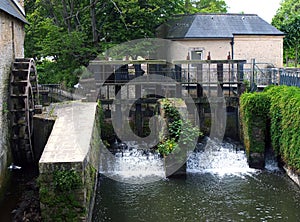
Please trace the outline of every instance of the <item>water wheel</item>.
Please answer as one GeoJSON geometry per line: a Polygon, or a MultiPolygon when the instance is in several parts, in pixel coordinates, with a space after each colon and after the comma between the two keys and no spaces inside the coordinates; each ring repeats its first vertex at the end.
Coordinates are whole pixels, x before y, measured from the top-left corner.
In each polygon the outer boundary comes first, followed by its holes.
{"type": "Polygon", "coordinates": [[[12,68],[10,82],[10,111],[11,115],[12,135],[12,150],[13,156],[15,163],[22,165],[28,163],[32,163],[35,161],[32,143],[33,127],[33,117],[35,109],[35,105],[39,104],[37,74],[34,59],[16,59],[13,63],[12,68]]]}

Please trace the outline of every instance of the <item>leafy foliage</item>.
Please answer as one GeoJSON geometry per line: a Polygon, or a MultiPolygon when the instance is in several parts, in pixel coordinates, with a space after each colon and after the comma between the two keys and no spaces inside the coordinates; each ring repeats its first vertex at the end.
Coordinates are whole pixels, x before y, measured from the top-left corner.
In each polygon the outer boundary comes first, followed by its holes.
{"type": "Polygon", "coordinates": [[[225,1],[223,0],[185,0],[184,11],[186,14],[199,13],[199,12],[204,13],[226,13],[228,8],[225,1]]]}
{"type": "Polygon", "coordinates": [[[178,152],[185,150],[189,150],[193,145],[195,141],[198,137],[202,135],[198,127],[193,126],[189,120],[185,121],[182,120],[179,112],[174,105],[171,104],[170,100],[164,98],[163,103],[163,108],[165,112],[165,116],[167,120],[167,124],[168,136],[159,143],[157,147],[161,155],[166,156],[171,153],[178,152]]]}
{"type": "Polygon", "coordinates": [[[299,52],[300,36],[300,4],[299,0],[283,0],[280,7],[272,21],[272,25],[273,25],[280,30],[286,34],[285,38],[284,39],[284,52],[288,57],[289,58],[297,60],[296,62],[299,63],[299,55],[298,57],[299,52]]]}
{"type": "Polygon", "coordinates": [[[269,87],[262,93],[246,93],[241,96],[241,114],[244,133],[244,138],[246,149],[248,145],[251,150],[257,151],[257,144],[255,144],[255,135],[251,131],[257,122],[261,122],[260,127],[265,130],[267,119],[269,119],[271,124],[270,129],[271,140],[272,146],[276,153],[281,156],[285,163],[300,173],[300,93],[300,89],[296,87],[280,86],[272,86],[274,87],[269,87]]]}
{"type": "Polygon", "coordinates": [[[265,141],[263,140],[266,132],[266,123],[268,115],[270,105],[268,96],[263,93],[243,93],[240,99],[240,111],[243,129],[244,137],[244,142],[246,150],[248,155],[253,152],[253,153],[257,152],[258,153],[264,153],[265,149],[265,141]]]}
{"type": "Polygon", "coordinates": [[[267,90],[266,92],[271,99],[271,107],[270,111],[271,125],[271,133],[272,145],[276,151],[276,152],[280,154],[285,163],[286,163],[291,167],[300,172],[300,110],[300,89],[296,87],[281,86],[279,87],[274,87],[267,90]]]}
{"type": "Polygon", "coordinates": [[[99,54],[120,43],[126,42],[135,39],[155,37],[155,29],[175,14],[185,13],[206,12],[226,12],[226,3],[222,0],[205,1],[163,0],[97,0],[25,0],[25,8],[30,26],[26,26],[25,51],[26,57],[32,57],[38,60],[48,58],[49,61],[37,64],[41,67],[42,72],[41,83],[62,83],[67,87],[72,87],[78,80],[78,76],[73,71],[82,66],[87,66],[88,62],[99,54]]]}
{"type": "Polygon", "coordinates": [[[178,149],[178,144],[176,143],[174,138],[170,139],[168,139],[163,142],[158,144],[157,147],[158,152],[162,155],[165,156],[169,155],[170,153],[174,152],[174,150],[178,149]]]}
{"type": "Polygon", "coordinates": [[[56,169],[51,175],[47,174],[40,174],[38,180],[40,190],[39,191],[41,204],[43,207],[42,213],[43,221],[78,221],[78,219],[85,216],[86,211],[84,205],[80,201],[78,197],[78,192],[82,187],[82,182],[81,178],[78,173],[74,170],[60,170],[56,169]]]}
{"type": "Polygon", "coordinates": [[[217,13],[215,12],[222,13],[226,13],[228,8],[225,1],[223,0],[202,0],[198,1],[195,1],[195,5],[197,10],[199,10],[199,12],[206,13],[217,13]]]}

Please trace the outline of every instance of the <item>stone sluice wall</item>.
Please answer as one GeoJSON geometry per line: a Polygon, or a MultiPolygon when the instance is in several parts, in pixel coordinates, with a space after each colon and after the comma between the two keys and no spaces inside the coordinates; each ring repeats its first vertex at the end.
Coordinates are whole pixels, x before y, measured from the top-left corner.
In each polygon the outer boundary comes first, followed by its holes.
{"type": "Polygon", "coordinates": [[[94,197],[96,187],[99,162],[99,154],[101,138],[99,130],[100,128],[98,120],[100,118],[95,118],[97,107],[96,103],[84,103],[76,101],[67,103],[59,104],[53,108],[54,115],[57,116],[52,131],[42,154],[39,164],[39,168],[40,174],[38,179],[40,187],[40,199],[42,218],[46,221],[66,220],[79,221],[90,221],[93,207],[94,197]]]}

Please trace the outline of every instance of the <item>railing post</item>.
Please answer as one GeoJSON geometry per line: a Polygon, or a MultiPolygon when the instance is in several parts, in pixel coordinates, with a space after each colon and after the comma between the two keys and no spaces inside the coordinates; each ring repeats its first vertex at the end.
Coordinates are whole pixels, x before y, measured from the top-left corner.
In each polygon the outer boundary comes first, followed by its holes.
{"type": "Polygon", "coordinates": [[[182,94],[182,88],[181,84],[182,80],[182,69],[181,64],[177,64],[176,66],[175,64],[175,74],[176,86],[175,86],[176,88],[175,93],[177,98],[181,98],[182,94]]]}
{"type": "MultiPolygon", "coordinates": [[[[143,125],[142,120],[143,122],[142,111],[142,104],[139,102],[138,101],[135,105],[135,119],[136,133],[138,136],[142,136],[143,132],[143,125]]],[[[135,98],[136,100],[140,100],[142,93],[142,85],[140,84],[136,84],[135,87],[135,98]]],[[[137,78],[143,75],[143,71],[140,64],[134,66],[135,68],[135,75],[137,78]]]]}
{"type": "Polygon", "coordinates": [[[250,85],[251,91],[255,91],[255,87],[256,89],[255,84],[255,59],[251,59],[251,70],[250,85]]]}
{"type": "Polygon", "coordinates": [[[224,83],[223,76],[223,63],[218,63],[217,66],[217,82],[218,80],[217,93],[218,97],[222,97],[223,95],[223,81],[224,83]]]}
{"type": "Polygon", "coordinates": [[[239,96],[242,92],[242,86],[244,79],[244,64],[240,62],[238,63],[237,64],[237,90],[239,96]]]}

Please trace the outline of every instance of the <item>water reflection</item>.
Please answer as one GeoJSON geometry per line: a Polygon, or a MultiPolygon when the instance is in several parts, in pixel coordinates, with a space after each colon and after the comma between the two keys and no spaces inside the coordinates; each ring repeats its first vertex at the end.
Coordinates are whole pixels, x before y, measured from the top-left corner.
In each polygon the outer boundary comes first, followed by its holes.
{"type": "MultiPolygon", "coordinates": [[[[137,184],[122,183],[111,179],[101,174],[99,180],[93,216],[93,221],[123,221],[135,222],[140,221],[152,222],[195,221],[299,221],[300,215],[300,190],[281,170],[263,171],[253,170],[248,167],[244,151],[235,144],[229,143],[221,143],[209,140],[210,146],[199,145],[196,153],[191,153],[188,162],[188,174],[186,180],[172,179],[162,179],[153,183],[137,184]]],[[[161,172],[158,165],[154,164],[156,171],[161,172]]],[[[147,172],[154,172],[150,170],[146,167],[147,172]]],[[[119,167],[119,172],[123,171],[119,167]]],[[[127,181],[131,178],[127,176],[127,181]]]]}
{"type": "Polygon", "coordinates": [[[297,221],[300,217],[300,195],[299,188],[295,185],[282,173],[271,173],[266,171],[253,176],[238,177],[236,176],[225,176],[221,177],[207,173],[203,174],[197,174],[189,173],[186,180],[163,180],[152,183],[137,185],[117,182],[101,175],[98,188],[93,221],[163,221],[267,221],[272,220],[297,221]]]}

